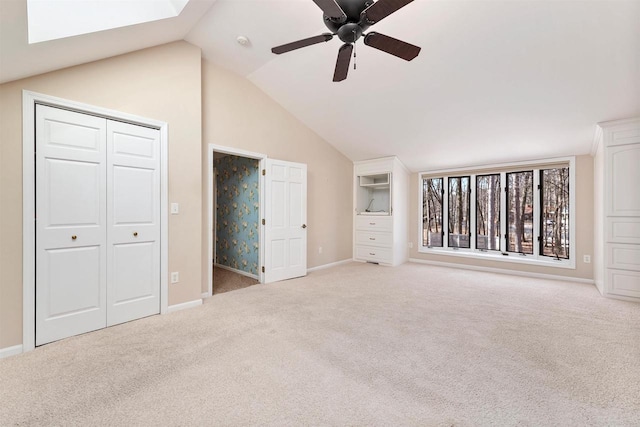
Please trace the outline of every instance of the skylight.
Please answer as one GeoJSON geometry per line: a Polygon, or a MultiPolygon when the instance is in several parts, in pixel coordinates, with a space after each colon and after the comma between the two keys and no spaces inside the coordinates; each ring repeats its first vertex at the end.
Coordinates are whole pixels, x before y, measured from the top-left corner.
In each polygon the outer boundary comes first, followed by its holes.
{"type": "Polygon", "coordinates": [[[189,0],[27,0],[28,18],[28,35],[30,44],[95,32],[175,17],[179,15],[189,0]]]}

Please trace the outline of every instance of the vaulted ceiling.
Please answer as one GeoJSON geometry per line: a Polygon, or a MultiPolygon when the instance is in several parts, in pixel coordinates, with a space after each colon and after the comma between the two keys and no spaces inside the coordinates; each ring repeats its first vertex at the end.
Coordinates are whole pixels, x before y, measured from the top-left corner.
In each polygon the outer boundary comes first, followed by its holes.
{"type": "Polygon", "coordinates": [[[350,69],[347,81],[333,84],[332,77],[340,41],[336,39],[282,55],[271,54],[271,47],[327,32],[320,9],[310,0],[191,0],[178,17],[31,45],[27,43],[26,0],[1,0],[0,5],[0,81],[7,81],[182,39],[202,48],[204,59],[246,77],[353,161],[396,154],[413,171],[590,153],[595,123],[640,115],[640,1],[415,1],[371,28],[422,47],[420,55],[409,63],[357,42],[357,70],[350,69]],[[244,47],[235,41],[240,34],[251,41],[244,47]]]}

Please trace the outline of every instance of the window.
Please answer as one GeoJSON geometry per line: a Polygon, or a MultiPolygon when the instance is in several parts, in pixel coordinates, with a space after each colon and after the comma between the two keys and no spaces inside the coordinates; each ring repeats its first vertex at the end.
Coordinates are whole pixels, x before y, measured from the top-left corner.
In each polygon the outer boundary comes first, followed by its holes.
{"type": "Polygon", "coordinates": [[[557,168],[541,170],[541,203],[542,207],[541,224],[540,255],[568,259],[569,253],[569,168],[563,168],[557,168]]]}
{"type": "Polygon", "coordinates": [[[470,189],[469,185],[470,177],[467,176],[463,177],[450,177],[448,180],[448,237],[449,247],[466,248],[470,248],[470,189]]]}
{"type": "Polygon", "coordinates": [[[575,158],[563,158],[537,162],[479,168],[437,173],[424,173],[420,174],[422,211],[419,252],[488,259],[500,261],[536,264],[566,268],[575,268],[574,239],[574,203],[570,190],[575,179],[573,169],[575,158]]]}
{"type": "Polygon", "coordinates": [[[499,174],[492,174],[490,175],[477,175],[476,180],[476,248],[482,250],[500,250],[500,199],[501,195],[500,191],[501,187],[499,174]]]}
{"type": "Polygon", "coordinates": [[[423,206],[422,241],[423,246],[434,247],[443,247],[443,193],[443,178],[423,179],[423,206]]]}
{"type": "Polygon", "coordinates": [[[521,172],[507,173],[507,224],[508,228],[507,251],[528,254],[533,254],[533,171],[521,172]]]}

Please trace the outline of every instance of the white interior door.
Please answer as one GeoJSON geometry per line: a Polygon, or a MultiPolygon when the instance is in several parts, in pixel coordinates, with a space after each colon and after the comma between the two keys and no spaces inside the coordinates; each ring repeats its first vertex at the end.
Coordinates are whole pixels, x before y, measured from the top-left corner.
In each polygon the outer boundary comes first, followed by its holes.
{"type": "Polygon", "coordinates": [[[106,196],[104,190],[106,183],[106,119],[38,105],[36,111],[36,346],[66,337],[102,328],[106,326],[106,196]]]}
{"type": "Polygon", "coordinates": [[[107,238],[108,257],[107,327],[160,312],[160,147],[158,130],[110,120],[107,123],[107,238]]]}
{"type": "Polygon", "coordinates": [[[266,159],[265,192],[265,283],[278,281],[306,275],[307,265],[307,207],[307,165],[271,159],[266,159]]]}

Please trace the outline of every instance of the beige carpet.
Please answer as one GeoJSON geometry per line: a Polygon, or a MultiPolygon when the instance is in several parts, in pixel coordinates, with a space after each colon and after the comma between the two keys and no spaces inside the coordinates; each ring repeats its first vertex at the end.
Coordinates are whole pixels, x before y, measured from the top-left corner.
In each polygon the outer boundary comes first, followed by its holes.
{"type": "Polygon", "coordinates": [[[215,295],[231,291],[248,287],[259,283],[258,280],[248,277],[226,269],[214,266],[213,271],[213,294],[215,295]]]}
{"type": "Polygon", "coordinates": [[[155,316],[44,346],[31,353],[0,360],[0,425],[167,425],[384,425],[459,426],[465,425],[528,426],[640,425],[640,304],[602,298],[593,286],[407,264],[397,268],[355,263],[313,273],[304,278],[268,285],[253,286],[207,299],[203,306],[163,316],[155,316]]]}

